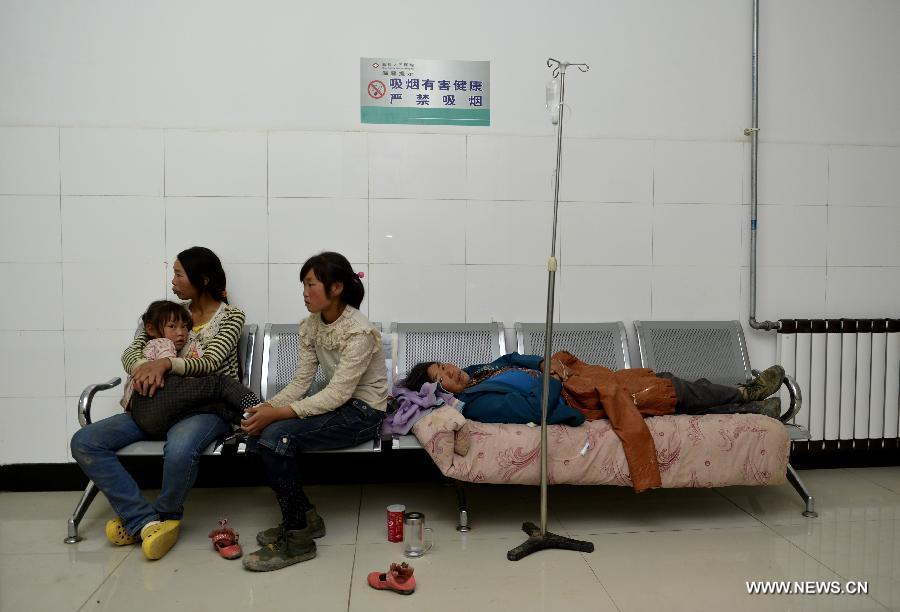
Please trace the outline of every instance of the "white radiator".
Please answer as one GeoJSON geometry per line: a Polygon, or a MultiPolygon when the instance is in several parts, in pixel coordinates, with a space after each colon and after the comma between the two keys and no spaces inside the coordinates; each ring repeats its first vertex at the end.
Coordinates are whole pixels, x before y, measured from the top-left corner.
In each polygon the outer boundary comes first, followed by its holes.
{"type": "MultiPolygon", "coordinates": [[[[897,439],[900,426],[900,319],[842,319],[837,320],[781,320],[782,327],[777,336],[777,358],[788,374],[794,376],[801,388],[803,403],[793,422],[810,430],[811,441],[897,439]]],[[[785,390],[781,402],[790,402],[785,390]]]]}

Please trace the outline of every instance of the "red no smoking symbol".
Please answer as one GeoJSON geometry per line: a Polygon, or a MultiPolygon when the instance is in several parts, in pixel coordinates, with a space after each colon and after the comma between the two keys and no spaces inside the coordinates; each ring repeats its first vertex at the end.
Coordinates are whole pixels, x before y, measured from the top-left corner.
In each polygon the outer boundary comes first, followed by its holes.
{"type": "Polygon", "coordinates": [[[369,83],[367,88],[369,96],[375,99],[379,99],[383,97],[386,91],[386,85],[382,81],[378,80],[374,80],[369,83]]]}

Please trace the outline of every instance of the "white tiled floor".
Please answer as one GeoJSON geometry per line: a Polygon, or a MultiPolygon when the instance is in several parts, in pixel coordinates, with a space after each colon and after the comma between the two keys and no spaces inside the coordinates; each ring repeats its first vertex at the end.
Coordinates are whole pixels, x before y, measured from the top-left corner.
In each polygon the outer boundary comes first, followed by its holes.
{"type": "Polygon", "coordinates": [[[505,553],[525,539],[519,528],[522,521],[538,519],[538,489],[530,487],[471,485],[467,487],[472,532],[457,533],[454,489],[431,483],[309,487],[309,492],[326,521],[328,533],[319,543],[317,559],[271,574],[252,574],[214,554],[205,533],[225,514],[241,533],[249,550],[256,530],[278,522],[274,499],[267,489],[197,489],[191,494],[179,544],[159,562],[146,561],[137,547],[114,548],[103,539],[103,524],[113,514],[101,495],[82,522],[83,541],[73,546],[64,545],[65,520],[79,496],[79,492],[0,493],[0,611],[61,610],[272,610],[279,609],[371,611],[376,610],[549,610],[647,611],[653,610],[900,610],[900,467],[806,471],[799,473],[818,500],[819,519],[802,518],[800,500],[791,487],[651,491],[638,496],[621,487],[557,487],[551,489],[549,530],[594,542],[593,554],[548,550],[512,563],[505,553]],[[395,501],[424,512],[435,536],[434,549],[414,564],[419,589],[409,598],[368,588],[365,575],[402,559],[400,545],[384,541],[384,506],[395,501]],[[868,581],[868,595],[747,595],[747,580],[830,581],[868,581]]]}

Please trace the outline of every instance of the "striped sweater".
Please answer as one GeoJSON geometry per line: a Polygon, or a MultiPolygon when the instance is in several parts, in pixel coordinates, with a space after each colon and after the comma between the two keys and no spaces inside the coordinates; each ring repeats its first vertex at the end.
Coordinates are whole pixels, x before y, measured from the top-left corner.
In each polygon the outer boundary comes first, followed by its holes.
{"type": "MultiPolygon", "coordinates": [[[[201,358],[190,358],[178,357],[170,359],[172,366],[171,373],[195,377],[213,374],[222,374],[239,379],[238,360],[238,344],[245,319],[244,311],[223,302],[204,328],[199,333],[191,330],[189,338],[181,352],[181,354],[195,342],[199,342],[203,349],[201,358]]],[[[150,338],[143,329],[122,354],[122,364],[128,374],[132,374],[135,367],[148,361],[142,354],[144,346],[150,338]]],[[[191,302],[184,302],[184,306],[189,309],[191,302]]]]}

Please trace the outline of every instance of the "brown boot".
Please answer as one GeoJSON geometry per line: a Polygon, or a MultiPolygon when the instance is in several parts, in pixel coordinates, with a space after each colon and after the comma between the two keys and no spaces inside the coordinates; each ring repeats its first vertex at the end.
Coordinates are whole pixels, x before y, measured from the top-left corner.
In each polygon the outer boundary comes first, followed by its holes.
{"type": "Polygon", "coordinates": [[[755,379],[746,385],[739,385],[738,388],[742,396],[745,401],[752,401],[763,400],[777,392],[785,376],[784,369],[778,365],[774,365],[761,372],[755,379]]]}
{"type": "MultiPolygon", "coordinates": [[[[315,506],[306,511],[307,526],[302,531],[309,531],[310,537],[316,539],[326,536],[326,530],[324,522],[317,512],[315,506]]],[[[284,529],[283,522],[277,526],[257,533],[256,540],[262,547],[275,542],[283,537],[284,529]]]]}

